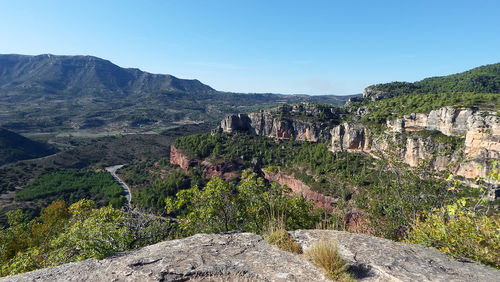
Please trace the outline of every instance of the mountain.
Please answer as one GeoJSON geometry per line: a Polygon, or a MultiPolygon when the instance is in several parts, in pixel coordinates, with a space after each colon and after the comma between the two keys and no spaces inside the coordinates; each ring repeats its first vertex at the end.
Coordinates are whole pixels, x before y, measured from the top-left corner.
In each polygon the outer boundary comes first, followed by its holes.
{"type": "Polygon", "coordinates": [[[391,97],[404,94],[426,93],[463,92],[486,93],[500,93],[500,63],[478,67],[461,73],[438,77],[431,77],[413,83],[407,82],[394,82],[382,84],[378,84],[365,88],[364,97],[369,97],[373,100],[378,100],[383,97],[391,97]]]}
{"type": "Polygon", "coordinates": [[[203,123],[215,123],[228,113],[247,112],[281,103],[292,103],[304,101],[327,103],[342,105],[351,96],[336,96],[332,95],[320,96],[265,94],[247,94],[220,92],[196,80],[181,79],[168,75],[147,73],[138,69],[122,68],[106,60],[90,56],[57,56],[48,54],[35,56],[19,55],[0,55],[0,126],[20,132],[66,132],[82,134],[107,134],[160,131],[182,124],[203,123]]]}
{"type": "Polygon", "coordinates": [[[162,91],[174,91],[194,93],[211,93],[216,91],[196,80],[180,79],[170,75],[154,74],[131,68],[127,69],[119,67],[106,60],[91,56],[57,56],[46,54],[37,56],[17,55],[0,55],[0,89],[22,94],[33,91],[37,91],[55,95],[59,94],[80,96],[87,95],[98,97],[102,95],[119,95],[124,96],[132,94],[162,91]]]}
{"type": "Polygon", "coordinates": [[[0,128],[0,166],[4,164],[21,160],[43,157],[57,152],[56,149],[47,144],[34,141],[16,133],[2,128],[0,128]]]}

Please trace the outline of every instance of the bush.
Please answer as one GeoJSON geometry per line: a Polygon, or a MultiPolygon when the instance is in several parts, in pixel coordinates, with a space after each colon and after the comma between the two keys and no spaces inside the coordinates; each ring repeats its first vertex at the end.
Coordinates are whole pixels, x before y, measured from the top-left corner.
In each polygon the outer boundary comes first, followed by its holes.
{"type": "Polygon", "coordinates": [[[337,250],[336,242],[321,240],[320,241],[311,246],[306,252],[305,255],[314,263],[323,269],[327,277],[335,281],[354,281],[353,277],[347,271],[348,265],[344,261],[337,250]]]}
{"type": "Polygon", "coordinates": [[[408,232],[406,242],[420,244],[437,249],[455,258],[468,258],[500,269],[500,217],[496,216],[477,216],[474,212],[465,210],[466,203],[463,198],[452,205],[439,209],[434,209],[430,212],[416,218],[411,226],[412,230],[408,232]]]}

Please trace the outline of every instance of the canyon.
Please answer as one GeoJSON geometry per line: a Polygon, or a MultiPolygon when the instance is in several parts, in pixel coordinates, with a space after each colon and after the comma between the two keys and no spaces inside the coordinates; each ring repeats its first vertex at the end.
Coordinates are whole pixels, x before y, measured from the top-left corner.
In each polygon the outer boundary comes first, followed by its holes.
{"type": "Polygon", "coordinates": [[[428,161],[433,168],[437,170],[449,169],[454,175],[466,178],[470,180],[480,177],[495,185],[499,184],[488,178],[488,173],[492,168],[492,161],[500,160],[500,117],[494,112],[482,111],[466,108],[443,107],[427,113],[415,113],[387,121],[384,130],[378,132],[366,125],[350,121],[339,123],[337,118],[342,115],[334,109],[324,110],[312,104],[282,105],[273,109],[247,114],[230,115],[225,118],[215,132],[222,132],[245,131],[262,136],[286,140],[293,138],[300,141],[319,142],[327,143],[330,151],[335,152],[343,151],[365,153],[375,157],[380,153],[384,154],[391,150],[396,152],[404,162],[413,167],[417,166],[423,161],[428,161]],[[440,141],[439,135],[452,137],[459,144],[449,144],[440,141]]]}

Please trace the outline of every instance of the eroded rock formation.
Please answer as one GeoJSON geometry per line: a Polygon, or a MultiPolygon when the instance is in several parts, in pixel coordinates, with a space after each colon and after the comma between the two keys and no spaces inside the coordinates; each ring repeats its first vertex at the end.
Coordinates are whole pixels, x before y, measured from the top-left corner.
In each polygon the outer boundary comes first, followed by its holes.
{"type": "Polygon", "coordinates": [[[188,158],[179,150],[174,146],[172,145],[170,148],[170,162],[171,164],[175,164],[179,166],[183,169],[187,171],[194,163],[193,161],[188,158]]]}
{"type": "Polygon", "coordinates": [[[301,195],[307,200],[312,200],[316,207],[324,208],[326,211],[331,212],[333,208],[331,204],[337,203],[338,199],[328,196],[319,193],[312,190],[309,186],[305,184],[301,181],[297,179],[292,175],[288,175],[281,172],[273,173],[265,173],[265,178],[270,181],[274,181],[279,183],[281,185],[287,185],[291,189],[294,194],[301,195]]]}
{"type": "MultiPolygon", "coordinates": [[[[227,132],[241,130],[268,137],[280,139],[291,139],[302,140],[314,142],[328,142],[330,150],[334,152],[341,151],[369,153],[374,156],[389,149],[399,153],[403,161],[412,166],[416,166],[423,160],[430,161],[431,166],[438,170],[449,169],[456,175],[471,179],[478,177],[486,178],[488,173],[491,169],[491,160],[500,160],[500,117],[493,112],[481,111],[470,109],[446,107],[431,111],[427,114],[416,113],[392,120],[387,121],[387,130],[382,133],[375,133],[363,124],[351,122],[338,123],[341,114],[334,109],[320,108],[315,105],[305,104],[300,104],[291,106],[287,105],[255,113],[227,116],[221,123],[218,131],[227,132]],[[423,134],[413,134],[417,131],[439,132],[445,135],[464,139],[461,148],[451,148],[450,144],[440,143],[430,136],[423,134]]],[[[375,99],[384,93],[367,91],[364,96],[375,99]]]]}
{"type": "Polygon", "coordinates": [[[302,103],[304,104],[286,105],[271,109],[254,113],[246,114],[230,115],[221,121],[219,131],[224,132],[232,132],[236,130],[245,131],[262,136],[286,140],[294,137],[296,140],[316,142],[329,139],[329,129],[336,125],[341,113],[338,109],[327,107],[322,107],[312,104],[302,103]]]}
{"type": "MultiPolygon", "coordinates": [[[[3,278],[0,281],[157,281],[328,281],[320,269],[308,261],[301,255],[295,255],[278,249],[270,245],[260,236],[249,233],[231,233],[227,234],[199,234],[183,239],[163,242],[132,251],[118,254],[103,260],[90,259],[3,278]]],[[[317,230],[299,230],[290,233],[306,250],[315,242],[321,239],[333,240],[337,242],[339,252],[349,265],[350,271],[361,281],[498,281],[500,271],[474,263],[456,261],[437,251],[418,245],[393,242],[389,240],[363,235],[337,231],[317,230]]]]}

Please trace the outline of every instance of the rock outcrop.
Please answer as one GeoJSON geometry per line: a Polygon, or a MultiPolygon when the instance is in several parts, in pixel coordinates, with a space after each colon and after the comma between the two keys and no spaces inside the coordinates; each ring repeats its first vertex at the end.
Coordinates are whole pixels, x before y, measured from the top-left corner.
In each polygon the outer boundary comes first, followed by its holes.
{"type": "Polygon", "coordinates": [[[415,244],[401,243],[367,235],[327,230],[297,230],[289,233],[306,250],[315,242],[322,239],[333,240],[337,242],[339,252],[348,263],[356,278],[362,281],[498,281],[500,271],[474,263],[454,260],[443,253],[415,244]]]}
{"type": "MultiPolygon", "coordinates": [[[[437,170],[449,169],[456,175],[471,179],[478,177],[487,178],[488,173],[491,169],[491,160],[500,160],[500,118],[496,113],[492,112],[461,108],[445,107],[432,111],[427,114],[415,113],[392,120],[387,121],[387,130],[382,133],[376,133],[363,124],[352,122],[346,122],[339,124],[342,116],[341,111],[334,108],[322,107],[312,104],[299,104],[295,105],[286,105],[271,109],[249,114],[229,115],[222,121],[218,131],[223,132],[244,131],[259,135],[277,139],[287,139],[294,138],[298,140],[317,142],[327,142],[331,151],[365,152],[373,156],[388,150],[392,150],[399,154],[402,160],[411,166],[417,166],[423,161],[429,161],[431,166],[437,170]],[[460,143],[458,148],[453,148],[454,144],[448,144],[432,137],[434,132],[438,132],[444,136],[454,136],[460,143]],[[416,134],[417,131],[425,132],[430,134],[416,134]]],[[[364,98],[376,99],[384,93],[366,88],[364,98]]]]}
{"type": "Polygon", "coordinates": [[[203,169],[204,174],[207,179],[209,179],[212,177],[218,177],[223,178],[227,180],[235,176],[235,172],[241,170],[241,167],[231,163],[213,164],[211,162],[204,160],[198,160],[190,158],[184,154],[178,149],[172,145],[170,151],[170,163],[176,165],[180,167],[187,173],[193,167],[199,164],[203,169]]]}
{"type": "MultiPolygon", "coordinates": [[[[478,177],[486,178],[488,172],[491,168],[490,160],[500,160],[500,117],[493,112],[481,111],[475,111],[471,109],[466,109],[445,107],[432,111],[428,114],[412,114],[387,122],[387,125],[392,131],[402,133],[409,131],[430,130],[436,130],[447,136],[454,136],[465,137],[464,146],[464,154],[465,160],[457,164],[454,169],[454,174],[468,178],[473,178],[478,177]]],[[[443,159],[442,163],[447,163],[443,159]]]]}
{"type": "MultiPolygon", "coordinates": [[[[294,255],[267,244],[261,236],[249,233],[228,233],[224,234],[198,234],[184,239],[167,241],[129,252],[120,253],[103,260],[90,259],[4,278],[0,281],[163,281],[329,281],[322,273],[320,269],[305,259],[303,255],[294,255]]],[[[437,251],[418,245],[394,242],[384,239],[363,235],[337,231],[317,230],[300,230],[289,233],[307,250],[315,241],[322,239],[336,240],[340,255],[348,262],[350,271],[361,281],[498,281],[500,271],[474,263],[456,261],[437,251]]]]}
{"type": "Polygon", "coordinates": [[[331,135],[330,150],[335,152],[338,151],[346,151],[351,152],[356,151],[371,152],[371,144],[372,140],[369,136],[369,131],[364,125],[345,122],[342,124],[337,126],[331,130],[331,135]]]}
{"type": "Polygon", "coordinates": [[[366,99],[370,99],[371,101],[375,101],[380,100],[385,98],[389,98],[393,96],[390,93],[378,90],[376,90],[370,87],[368,87],[364,89],[363,94],[363,98],[366,99]]]}
{"type": "Polygon", "coordinates": [[[188,158],[179,150],[174,146],[172,145],[170,148],[170,164],[174,164],[179,166],[186,171],[192,166],[194,165],[194,161],[193,161],[188,158]]]}
{"type": "Polygon", "coordinates": [[[291,189],[294,194],[301,195],[307,200],[313,200],[315,207],[324,208],[327,212],[331,212],[333,209],[332,204],[338,203],[336,202],[339,200],[333,197],[324,195],[320,193],[314,191],[308,186],[301,181],[297,179],[292,175],[288,175],[281,172],[273,173],[265,173],[265,178],[270,181],[274,181],[282,185],[287,185],[291,189]]]}
{"type": "Polygon", "coordinates": [[[292,105],[284,105],[276,108],[249,114],[228,115],[222,120],[218,131],[222,132],[245,131],[254,134],[279,139],[283,139],[287,140],[291,138],[302,141],[306,141],[317,142],[321,140],[328,140],[330,136],[328,130],[332,128],[338,121],[342,111],[332,107],[324,107],[306,103],[292,105]]]}

